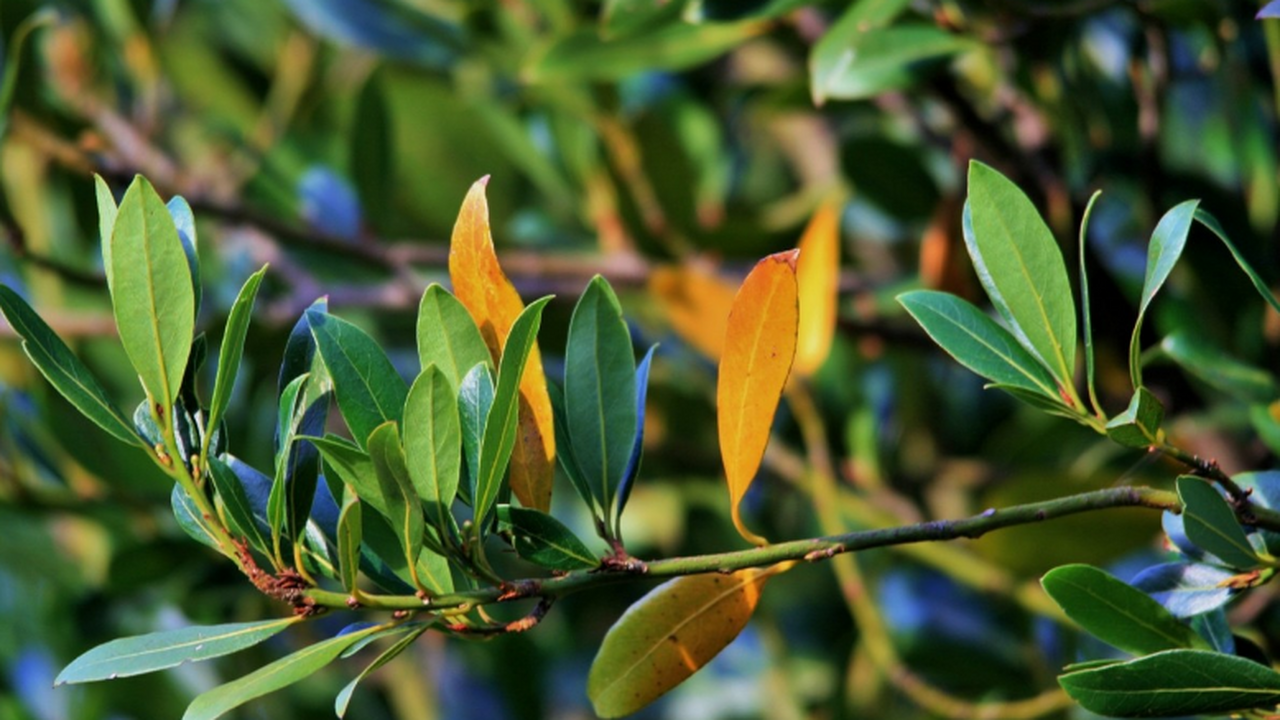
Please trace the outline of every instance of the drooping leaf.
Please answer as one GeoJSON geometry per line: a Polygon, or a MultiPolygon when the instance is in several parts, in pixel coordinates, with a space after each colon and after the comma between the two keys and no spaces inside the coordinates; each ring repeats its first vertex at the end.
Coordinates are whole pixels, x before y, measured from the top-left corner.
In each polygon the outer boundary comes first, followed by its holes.
{"type": "Polygon", "coordinates": [[[369,628],[337,636],[310,646],[271,663],[249,674],[201,694],[187,708],[182,720],[212,720],[252,700],[297,682],[311,675],[333,661],[347,648],[378,629],[375,625],[369,628]]]}
{"type": "Polygon", "coordinates": [[[1018,187],[994,169],[975,161],[970,164],[965,238],[967,247],[982,284],[998,310],[1016,330],[1015,336],[1044,363],[1063,388],[1072,388],[1076,354],[1076,318],[1074,302],[1062,255],[1050,231],[1031,202],[1018,187]]]}
{"type": "Polygon", "coordinates": [[[461,424],[463,448],[467,478],[465,483],[460,483],[458,490],[463,502],[472,503],[472,489],[477,484],[484,430],[494,399],[494,386],[491,374],[486,364],[479,364],[472,368],[464,378],[459,391],[459,415],[461,424]]]}
{"type": "Polygon", "coordinates": [[[590,671],[587,691],[596,713],[603,718],[620,717],[638,711],[682,682],[713,658],[739,634],[750,619],[769,574],[769,570],[749,569],[727,575],[713,574],[682,577],[660,585],[630,607],[605,636],[590,671]]]}
{"type": "Polygon", "coordinates": [[[335,700],[335,714],[340,718],[345,717],[351,698],[359,683],[371,673],[391,661],[407,649],[424,633],[429,629],[430,625],[426,623],[412,625],[403,636],[385,650],[358,675],[339,692],[335,700]]]}
{"type": "Polygon", "coordinates": [[[434,365],[442,371],[453,387],[458,388],[467,372],[477,364],[491,362],[490,354],[471,315],[459,300],[438,284],[431,284],[424,293],[419,306],[416,337],[421,368],[434,365]]]}
{"type": "Polygon", "coordinates": [[[457,534],[456,523],[451,512],[451,507],[458,490],[461,473],[462,430],[457,400],[451,379],[434,364],[428,364],[410,389],[405,409],[404,450],[410,478],[424,506],[428,520],[436,529],[442,541],[457,534]]]}
{"type": "Polygon", "coordinates": [[[967,368],[996,384],[1014,386],[1045,397],[1051,404],[1060,405],[1055,380],[1039,361],[1017,342],[1014,336],[969,302],[948,293],[926,290],[918,290],[902,294],[897,299],[930,336],[949,354],[967,368]]]}
{"type": "Polygon", "coordinates": [[[414,490],[400,442],[398,426],[394,421],[388,421],[374,430],[368,438],[368,449],[386,506],[386,516],[406,554],[407,563],[413,568],[423,547],[424,521],[421,502],[414,490]]]}
{"type": "Polygon", "coordinates": [[[1161,652],[1127,662],[1072,672],[1059,677],[1059,682],[1069,695],[1088,711],[1113,717],[1172,717],[1227,713],[1253,708],[1270,709],[1280,701],[1280,673],[1251,660],[1210,651],[1181,649],[1161,652]]]}
{"type": "Polygon", "coordinates": [[[1148,247],[1147,265],[1137,319],[1131,336],[1129,356],[1130,373],[1134,388],[1142,388],[1142,369],[1139,361],[1141,354],[1140,338],[1143,321],[1147,310],[1154,297],[1166,280],[1182,254],[1199,200],[1182,202],[1170,210],[1161,218],[1154,231],[1148,247]]]}
{"type": "MultiPolygon", "coordinates": [[[[523,302],[499,265],[490,233],[487,201],[484,195],[488,177],[474,183],[462,204],[452,235],[449,256],[449,271],[455,295],[471,314],[490,352],[494,365],[498,365],[516,321],[524,308],[523,302]]],[[[554,468],[555,448],[554,423],[539,351],[535,343],[529,352],[528,370],[520,380],[519,430],[511,455],[511,490],[524,506],[545,511],[549,509],[554,468]]]]}
{"type": "Polygon", "coordinates": [[[190,269],[183,245],[168,209],[147,180],[137,175],[121,201],[109,243],[111,267],[113,310],[121,342],[150,398],[166,411],[177,397],[193,339],[195,303],[190,269]]]}
{"type": "Polygon", "coordinates": [[[11,326],[23,339],[23,349],[34,365],[56,390],[89,419],[112,436],[128,444],[146,447],[144,441],[130,425],[94,376],[53,331],[18,294],[8,287],[0,284],[0,308],[11,326]]]}
{"type": "Polygon", "coordinates": [[[1184,329],[1163,338],[1160,349],[1182,368],[1209,385],[1236,398],[1251,402],[1273,402],[1280,394],[1280,389],[1273,375],[1266,371],[1243,363],[1227,355],[1201,337],[1194,337],[1184,329]]]}
{"type": "Polygon", "coordinates": [[[139,636],[117,639],[94,648],[79,656],[62,670],[55,680],[55,684],[90,682],[137,675],[222,656],[253,646],[274,636],[299,620],[298,616],[264,621],[207,626],[187,627],[139,636]]]}
{"type": "Polygon", "coordinates": [[[1260,562],[1234,512],[1216,488],[1203,479],[1191,476],[1179,476],[1176,482],[1177,491],[1183,506],[1182,516],[1186,533],[1191,542],[1208,552],[1212,553],[1232,567],[1244,570],[1257,568],[1260,562]]]}
{"type": "Polygon", "coordinates": [[[1195,219],[1215,234],[1223,243],[1227,247],[1233,258],[1249,278],[1254,287],[1268,304],[1276,311],[1280,313],[1280,301],[1275,296],[1267,285],[1230,240],[1222,226],[1215,217],[1203,208],[1196,208],[1195,219]]]}
{"type": "Polygon", "coordinates": [[[1139,386],[1125,412],[1112,418],[1106,425],[1107,436],[1119,444],[1135,448],[1146,448],[1158,442],[1161,422],[1164,414],[1163,406],[1155,396],[1144,387],[1139,386]]]}
{"type": "Polygon", "coordinates": [[[270,547],[261,532],[252,502],[239,477],[221,458],[210,456],[208,460],[211,478],[215,489],[222,501],[228,517],[229,529],[236,535],[244,539],[253,548],[266,553],[270,547]]]}
{"type": "Polygon", "coordinates": [[[796,273],[799,296],[799,318],[796,356],[793,371],[801,377],[811,376],[820,368],[829,353],[836,328],[840,263],[840,242],[839,207],[833,203],[826,203],[815,213],[805,230],[798,245],[800,252],[796,273]]]}
{"type": "Polygon", "coordinates": [[[213,392],[210,400],[208,420],[209,428],[217,428],[221,422],[231,395],[242,357],[245,340],[256,295],[267,269],[265,266],[248,278],[242,287],[230,311],[219,352],[219,359],[213,392]]]}
{"type": "Polygon", "coordinates": [[[595,28],[584,29],[558,40],[528,66],[525,76],[534,83],[553,83],[589,80],[620,80],[639,72],[659,70],[679,70],[709,61],[764,31],[768,24],[756,21],[699,25],[677,22],[663,24],[651,29],[604,41],[595,28]]]}
{"type": "Polygon", "coordinates": [[[513,324],[502,354],[492,405],[486,421],[482,438],[475,487],[471,490],[477,526],[482,526],[499,495],[503,478],[517,442],[517,432],[522,429],[517,417],[520,405],[522,376],[535,369],[528,362],[534,349],[543,310],[551,298],[546,296],[532,303],[523,311],[513,324]]]}
{"type": "Polygon", "coordinates": [[[720,277],[693,265],[655,267],[650,275],[648,290],[658,301],[672,326],[680,337],[709,358],[718,360],[722,354],[728,318],[735,295],[735,289],[720,277]]]}
{"type": "Polygon", "coordinates": [[[596,276],[579,299],[570,324],[566,349],[565,390],[564,395],[568,434],[576,463],[593,495],[602,508],[613,509],[618,486],[625,474],[636,432],[636,405],[635,360],[629,333],[616,297],[604,278],[596,276]]]}
{"type": "Polygon", "coordinates": [[[194,214],[190,206],[183,197],[174,195],[166,205],[173,220],[187,260],[193,286],[195,315],[199,316],[202,300],[202,295],[197,238],[194,214]]]}
{"type": "Polygon", "coordinates": [[[1102,570],[1088,565],[1068,565],[1053,569],[1041,579],[1044,589],[1069,617],[1090,633],[1121,650],[1137,655],[1142,655],[1169,649],[1198,647],[1203,643],[1190,628],[1180,622],[1167,610],[1142,591],[1119,580],[1102,570]]]}
{"type": "Polygon", "coordinates": [[[540,511],[507,505],[499,505],[496,510],[499,521],[510,526],[516,551],[522,558],[548,569],[564,571],[599,567],[599,561],[576,535],[554,517],[540,511]]]}
{"type": "Polygon", "coordinates": [[[316,340],[318,350],[331,375],[338,406],[356,442],[362,446],[375,428],[387,421],[401,421],[408,388],[379,345],[359,328],[344,320],[312,309],[307,311],[306,317],[316,340]]]}
{"type": "Polygon", "coordinates": [[[1133,585],[1149,595],[1177,617],[1188,618],[1208,612],[1223,605],[1231,598],[1233,591],[1227,582],[1233,577],[1233,573],[1223,568],[1206,564],[1177,562],[1157,565],[1145,569],[1134,578],[1133,585]]]}
{"type": "Polygon", "coordinates": [[[618,487],[616,509],[615,525],[620,528],[620,519],[639,471],[643,450],[647,392],[651,363],[657,344],[648,350],[636,369],[636,428],[629,459],[621,481],[618,487]]]}
{"type": "Polygon", "coordinates": [[[750,542],[764,545],[767,541],[746,529],[739,513],[739,505],[751,484],[762,460],[769,437],[774,413],[789,375],[795,351],[798,307],[795,271],[797,250],[770,255],[760,261],[745,280],[736,297],[729,317],[717,386],[717,402],[719,443],[729,489],[732,517],[737,530],[750,542]]]}
{"type": "Polygon", "coordinates": [[[355,493],[348,490],[343,493],[343,503],[338,522],[338,565],[341,583],[344,589],[351,593],[357,591],[362,539],[362,509],[360,499],[355,493]]]}

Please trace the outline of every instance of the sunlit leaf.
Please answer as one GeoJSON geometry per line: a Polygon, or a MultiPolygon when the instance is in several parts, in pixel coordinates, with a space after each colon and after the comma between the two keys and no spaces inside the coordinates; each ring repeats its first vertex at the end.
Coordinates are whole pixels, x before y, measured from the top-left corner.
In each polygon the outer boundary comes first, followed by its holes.
{"type": "Polygon", "coordinates": [[[438,284],[432,284],[425,291],[419,305],[416,336],[420,365],[423,369],[433,364],[442,372],[456,390],[460,386],[465,375],[477,364],[492,362],[490,354],[471,316],[459,300],[438,284]]]}
{"type": "Polygon", "coordinates": [[[348,322],[312,308],[305,315],[315,337],[318,349],[331,376],[338,405],[355,441],[362,446],[375,428],[387,421],[400,422],[408,390],[404,382],[378,344],[360,329],[348,322]]]}
{"type": "Polygon", "coordinates": [[[356,592],[360,563],[360,554],[363,537],[362,522],[362,509],[360,499],[355,493],[348,490],[343,493],[343,503],[338,520],[338,566],[341,582],[344,589],[352,593],[356,592]]]}
{"type": "Polygon", "coordinates": [[[1126,411],[1114,417],[1106,425],[1107,436],[1118,443],[1129,447],[1146,448],[1158,442],[1161,422],[1164,414],[1163,406],[1155,396],[1144,387],[1139,387],[1134,394],[1126,411]]]}
{"type": "Polygon", "coordinates": [[[435,364],[428,364],[411,387],[405,409],[404,448],[410,478],[424,506],[428,521],[434,525],[442,540],[457,533],[451,507],[459,486],[461,471],[462,433],[456,393],[450,379],[435,364]]]}
{"type": "Polygon", "coordinates": [[[183,197],[174,195],[166,205],[173,220],[187,260],[193,286],[195,315],[199,316],[202,300],[202,292],[196,227],[194,214],[189,204],[183,197]]]}
{"type": "Polygon", "coordinates": [[[1280,700],[1280,673],[1251,660],[1210,651],[1185,649],[1165,651],[1127,662],[1079,670],[1059,677],[1059,682],[1069,695],[1088,711],[1113,717],[1172,717],[1227,713],[1253,708],[1272,709],[1280,700]]]}
{"type": "Polygon", "coordinates": [[[726,575],[714,574],[681,577],[660,585],[630,607],[608,632],[591,667],[587,691],[596,713],[603,718],[621,717],[639,710],[681,683],[713,658],[743,630],[754,611],[764,584],[770,575],[770,570],[749,569],[726,575]]]}
{"type": "Polygon", "coordinates": [[[829,353],[836,328],[840,255],[839,207],[832,202],[822,206],[810,221],[798,245],[800,252],[796,273],[799,296],[799,319],[796,354],[793,372],[802,377],[810,376],[820,368],[829,353]]]}
{"type": "Polygon", "coordinates": [[[340,718],[345,717],[351,698],[359,683],[371,673],[397,657],[408,648],[424,633],[430,628],[429,624],[424,623],[413,625],[405,628],[406,634],[386,649],[355,678],[340,691],[335,700],[335,714],[340,718]]]}
{"type": "Polygon", "coordinates": [[[172,488],[170,495],[170,505],[176,521],[180,529],[191,538],[221,553],[222,548],[208,528],[200,510],[188,494],[184,491],[180,485],[175,484],[172,488]]]}
{"type": "Polygon", "coordinates": [[[657,299],[672,326],[681,338],[710,358],[718,360],[722,352],[728,319],[735,295],[734,287],[721,278],[696,266],[656,266],[650,274],[648,289],[657,299]]]}
{"type": "Polygon", "coordinates": [[[142,674],[230,654],[267,640],[298,621],[298,616],[264,621],[208,626],[188,627],[110,641],[81,655],[63,669],[55,680],[55,684],[90,682],[142,674]]]}
{"type": "Polygon", "coordinates": [[[208,460],[210,473],[214,487],[222,501],[227,514],[230,528],[234,533],[248,542],[249,546],[261,552],[268,552],[269,546],[261,532],[251,499],[237,474],[221,458],[210,456],[208,460]]]}
{"type": "Polygon", "coordinates": [[[796,250],[769,256],[760,261],[745,280],[736,297],[728,321],[723,356],[720,363],[717,390],[719,443],[729,489],[733,522],[740,533],[750,542],[764,545],[767,541],[747,530],[740,516],[739,507],[759,468],[770,434],[774,414],[791,369],[795,351],[798,316],[796,277],[796,250]]]}
{"type": "Polygon", "coordinates": [[[459,409],[466,474],[466,482],[459,484],[458,492],[464,502],[471,504],[472,500],[471,489],[476,485],[480,462],[481,448],[485,426],[494,400],[494,386],[492,376],[486,364],[474,366],[463,379],[459,392],[459,409]]]}
{"type": "Polygon", "coordinates": [[[1225,604],[1235,592],[1228,582],[1235,576],[1232,572],[1221,567],[1199,563],[1178,562],[1161,564],[1145,569],[1134,578],[1133,585],[1148,594],[1176,617],[1188,618],[1208,612],[1225,604]]]}
{"type": "Polygon", "coordinates": [[[1043,587],[1053,600],[1081,627],[1105,642],[1131,654],[1140,655],[1171,649],[1203,646],[1203,642],[1190,628],[1179,621],[1166,609],[1142,591],[1119,580],[1102,570],[1088,565],[1068,565],[1053,569],[1042,578],[1043,587]]]}
{"type": "Polygon", "coordinates": [[[406,561],[411,567],[415,567],[417,558],[422,551],[425,526],[421,501],[414,489],[400,441],[398,426],[394,421],[388,421],[374,430],[368,438],[368,450],[386,507],[385,515],[406,553],[406,561]]]}
{"type": "Polygon", "coordinates": [[[109,289],[113,286],[111,254],[111,238],[118,213],[118,208],[112,191],[104,179],[99,175],[95,173],[95,194],[99,218],[99,230],[104,269],[109,289]]]}
{"type": "MultiPolygon", "coordinates": [[[[490,233],[487,201],[484,195],[488,177],[474,183],[460,208],[450,244],[449,271],[455,294],[470,313],[481,333],[496,367],[516,320],[525,306],[498,263],[490,233]]],[[[554,467],[555,447],[554,423],[539,351],[535,343],[531,348],[528,360],[528,370],[520,380],[519,431],[511,456],[511,490],[524,506],[544,510],[549,510],[554,467]]]]}
{"type": "Polygon", "coordinates": [[[1142,388],[1142,378],[1140,336],[1144,318],[1150,304],[1180,258],[1189,233],[1198,202],[1194,200],[1184,202],[1169,210],[1161,219],[1154,230],[1149,244],[1145,277],[1138,313],[1131,337],[1129,353],[1130,375],[1135,388],[1142,388]]]}
{"type": "Polygon", "coordinates": [[[208,419],[209,428],[217,428],[222,419],[229,401],[242,358],[246,336],[256,295],[267,268],[265,266],[248,278],[242,287],[229,313],[219,353],[219,359],[213,392],[210,401],[208,419]]]}

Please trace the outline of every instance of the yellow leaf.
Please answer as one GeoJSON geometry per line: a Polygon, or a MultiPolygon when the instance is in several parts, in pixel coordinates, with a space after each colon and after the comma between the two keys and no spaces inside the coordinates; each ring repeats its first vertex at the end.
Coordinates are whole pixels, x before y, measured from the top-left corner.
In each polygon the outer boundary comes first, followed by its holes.
{"type": "Polygon", "coordinates": [[[794,373],[808,378],[819,369],[828,356],[836,326],[840,254],[838,205],[829,203],[820,208],[810,221],[798,245],[800,252],[796,274],[799,293],[799,321],[794,373]]]}
{"type": "Polygon", "coordinates": [[[747,277],[734,300],[728,320],[719,372],[717,391],[719,442],[730,493],[733,522],[745,539],[760,546],[768,541],[752,533],[742,523],[739,506],[759,467],[769,438],[773,417],[791,369],[796,349],[798,318],[796,270],[798,249],[769,256],[760,261],[747,277]]]}
{"type": "MultiPolygon", "coordinates": [[[[488,176],[473,184],[463,202],[452,235],[449,258],[449,270],[455,295],[468,310],[479,328],[496,366],[512,325],[524,307],[524,303],[499,265],[491,237],[485,188],[488,176]]],[[[538,348],[535,344],[528,360],[520,386],[518,433],[510,464],[511,489],[523,506],[544,511],[549,511],[553,476],[555,451],[552,411],[538,348]]]]}
{"type": "Polygon", "coordinates": [[[588,694],[598,715],[604,718],[620,717],[637,711],[678,685],[712,659],[738,635],[747,624],[756,606],[765,581],[784,566],[766,569],[749,569],[726,575],[712,574],[681,577],[660,585],[630,607],[607,634],[593,663],[588,680],[588,694]]]}
{"type": "Polygon", "coordinates": [[[650,275],[649,290],[658,300],[676,333],[692,346],[712,359],[719,359],[723,345],[727,321],[734,297],[734,288],[715,274],[692,265],[687,264],[678,266],[667,266],[655,268],[650,275]]]}

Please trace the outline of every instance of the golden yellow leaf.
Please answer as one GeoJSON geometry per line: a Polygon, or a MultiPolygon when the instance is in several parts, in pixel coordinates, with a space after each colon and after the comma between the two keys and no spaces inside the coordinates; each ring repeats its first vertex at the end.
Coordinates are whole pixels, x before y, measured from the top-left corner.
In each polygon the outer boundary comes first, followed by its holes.
{"type": "Polygon", "coordinates": [[[759,467],[769,438],[773,417],[790,372],[796,349],[798,320],[796,269],[798,249],[768,256],[760,261],[747,277],[736,295],[729,317],[719,369],[717,392],[719,442],[729,488],[733,522],[745,539],[760,546],[768,541],[749,531],[741,521],[739,506],[759,467]]]}
{"type": "MultiPolygon", "coordinates": [[[[487,176],[473,184],[463,202],[452,235],[449,257],[449,270],[455,295],[468,310],[479,328],[496,366],[512,325],[524,307],[524,303],[499,265],[490,232],[489,216],[485,190],[488,180],[487,176]]],[[[523,506],[544,511],[549,511],[553,476],[555,451],[552,411],[538,348],[535,344],[528,360],[520,386],[518,433],[510,464],[511,489],[523,506]]]]}
{"type": "Polygon", "coordinates": [[[689,264],[658,267],[651,272],[649,290],[658,300],[674,330],[689,344],[712,359],[718,359],[721,355],[729,313],[733,303],[734,291],[732,286],[713,273],[689,264]]]}
{"type": "Polygon", "coordinates": [[[829,354],[836,326],[840,253],[838,204],[829,203],[822,206],[810,221],[798,245],[800,252],[796,273],[799,296],[799,320],[794,373],[808,378],[819,369],[829,354]]]}
{"type": "Polygon", "coordinates": [[[660,585],[630,607],[607,634],[593,663],[588,680],[588,694],[598,715],[604,718],[620,717],[637,711],[681,683],[713,658],[737,636],[747,624],[756,606],[765,581],[785,566],[776,566],[766,569],[749,569],[730,574],[710,574],[681,577],[660,585]]]}

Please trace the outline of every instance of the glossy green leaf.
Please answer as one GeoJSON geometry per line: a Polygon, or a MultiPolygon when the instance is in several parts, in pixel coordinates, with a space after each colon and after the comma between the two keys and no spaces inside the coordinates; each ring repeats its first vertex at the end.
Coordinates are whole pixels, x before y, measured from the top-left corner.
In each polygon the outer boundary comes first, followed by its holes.
{"type": "Polygon", "coordinates": [[[1139,387],[1132,397],[1128,408],[1122,413],[1111,419],[1106,426],[1107,436],[1119,444],[1135,448],[1145,448],[1157,443],[1159,439],[1160,426],[1163,420],[1164,410],[1158,399],[1144,387],[1139,387]]]}
{"type": "Polygon", "coordinates": [[[120,204],[110,240],[110,256],[114,315],[122,344],[150,398],[167,410],[177,397],[193,339],[195,304],[191,272],[183,245],[167,207],[146,179],[138,176],[129,187],[120,204]]]}
{"type": "Polygon", "coordinates": [[[277,410],[277,433],[279,437],[279,446],[276,452],[274,478],[271,492],[268,500],[267,515],[272,534],[274,544],[292,527],[288,521],[289,512],[288,501],[288,461],[295,438],[294,433],[305,386],[310,378],[310,374],[304,374],[294,378],[281,394],[277,410]]]}
{"type": "Polygon", "coordinates": [[[576,463],[592,493],[602,508],[612,509],[617,488],[625,474],[634,441],[636,426],[636,403],[635,360],[629,332],[616,296],[604,278],[596,276],[579,299],[570,323],[567,340],[564,396],[568,432],[576,463]]]}
{"type": "Polygon", "coordinates": [[[935,341],[962,365],[996,384],[1015,386],[1044,396],[1053,403],[1060,404],[1054,378],[1039,361],[1018,343],[1014,336],[969,302],[948,293],[925,290],[903,293],[897,299],[935,341]]]}
{"type": "Polygon", "coordinates": [[[1233,568],[1246,570],[1258,567],[1260,562],[1234,512],[1216,488],[1207,481],[1196,477],[1183,475],[1176,480],[1178,494],[1183,506],[1182,516],[1186,535],[1196,546],[1216,556],[1233,568]]]}
{"type": "Polygon", "coordinates": [[[599,560],[576,535],[553,516],[536,510],[507,505],[498,505],[497,512],[499,521],[510,526],[515,548],[520,557],[546,568],[564,571],[599,567],[599,560]]]}
{"type": "Polygon", "coordinates": [[[475,487],[471,490],[477,526],[483,526],[499,495],[503,478],[516,440],[520,381],[529,355],[535,344],[542,311],[551,298],[544,297],[528,305],[514,322],[503,349],[492,406],[487,418],[481,443],[475,487]]]}
{"type": "Polygon", "coordinates": [[[584,502],[591,508],[594,515],[603,517],[604,513],[578,465],[573,449],[568,430],[564,394],[560,387],[553,382],[548,382],[548,389],[553,411],[555,427],[558,464],[584,502]]]}
{"type": "Polygon", "coordinates": [[[1059,682],[1067,693],[1082,706],[1093,713],[1116,717],[1170,717],[1228,713],[1253,708],[1271,710],[1280,700],[1280,674],[1268,667],[1247,659],[1204,650],[1169,650],[1127,662],[1080,670],[1060,676],[1059,682]]]}
{"type": "MultiPolygon", "coordinates": [[[[230,310],[219,353],[219,359],[214,387],[209,406],[208,422],[210,428],[217,428],[222,419],[229,401],[242,358],[245,341],[256,295],[267,270],[265,266],[246,280],[230,310]]],[[[202,455],[207,455],[207,441],[202,455]]]]}
{"type": "Polygon", "coordinates": [[[397,424],[391,420],[375,428],[368,438],[368,449],[386,506],[386,516],[406,554],[407,563],[416,567],[416,559],[422,550],[425,527],[421,503],[410,479],[397,424]]]}
{"type": "Polygon", "coordinates": [[[429,629],[430,624],[416,624],[408,629],[407,633],[387,648],[355,678],[340,691],[335,700],[335,713],[340,718],[345,717],[351,697],[359,683],[371,673],[391,661],[407,649],[424,633],[429,629]]]}
{"type": "Polygon", "coordinates": [[[1263,298],[1275,311],[1280,312],[1280,303],[1266,283],[1245,259],[1229,238],[1222,226],[1214,216],[1202,208],[1196,208],[1195,219],[1214,233],[1225,245],[1238,265],[1246,274],[1255,288],[1263,298]]]}
{"type": "Polygon", "coordinates": [[[298,616],[265,621],[197,627],[188,627],[110,641],[79,656],[62,670],[55,680],[55,684],[90,682],[137,675],[222,656],[253,646],[274,636],[299,620],[298,616]]]}
{"type": "Polygon", "coordinates": [[[815,103],[820,105],[830,98],[847,100],[869,98],[882,92],[908,87],[914,79],[913,69],[921,63],[945,57],[977,47],[972,39],[952,34],[932,25],[912,23],[885,27],[866,21],[860,3],[856,3],[828,30],[813,48],[810,58],[811,93],[815,103]]]}
{"type": "Polygon", "coordinates": [[[1179,331],[1162,339],[1160,350],[1181,367],[1209,385],[1238,399],[1253,402],[1270,402],[1280,396],[1280,389],[1273,375],[1266,371],[1243,363],[1227,355],[1201,337],[1194,337],[1186,331],[1179,331]]]}
{"type": "Polygon", "coordinates": [[[428,364],[411,387],[405,407],[404,452],[413,485],[424,506],[428,520],[436,529],[442,539],[456,535],[457,530],[451,509],[459,485],[461,473],[462,430],[455,390],[450,378],[434,364],[428,364]]]}
{"type": "Polygon", "coordinates": [[[362,509],[360,499],[352,491],[343,492],[343,503],[339,517],[338,528],[338,564],[340,580],[344,589],[350,593],[354,593],[358,587],[358,575],[360,564],[362,537],[362,509]]]}
{"type": "Polygon", "coordinates": [[[293,326],[287,339],[277,380],[277,394],[282,393],[289,383],[298,376],[313,371],[315,367],[316,342],[308,321],[308,313],[328,314],[328,297],[322,297],[313,302],[293,326]]]}
{"type": "Polygon", "coordinates": [[[466,473],[466,482],[459,485],[458,491],[464,502],[471,504],[472,500],[471,490],[476,484],[480,463],[481,447],[486,422],[493,403],[494,387],[491,374],[487,365],[481,364],[472,368],[464,378],[459,391],[459,409],[466,473]]]}
{"type": "Polygon", "coordinates": [[[111,255],[111,239],[118,212],[118,207],[115,201],[114,195],[106,181],[99,175],[95,173],[95,194],[99,220],[99,229],[104,269],[109,289],[113,286],[111,255]]]}
{"type": "Polygon", "coordinates": [[[174,195],[166,205],[173,220],[187,260],[192,282],[194,298],[194,309],[196,316],[200,313],[202,298],[197,237],[194,214],[190,206],[185,199],[180,196],[174,195]]]}
{"type": "Polygon", "coordinates": [[[23,339],[23,349],[32,362],[53,387],[84,415],[109,434],[125,443],[145,447],[146,443],[138,435],[89,370],[23,299],[9,287],[0,284],[0,308],[11,326],[23,339]]]}
{"type": "Polygon", "coordinates": [[[685,23],[664,24],[650,30],[604,41],[595,28],[585,29],[556,41],[529,66],[526,77],[536,83],[593,80],[621,80],[637,73],[658,70],[680,70],[712,60],[766,29],[766,25],[755,20],[735,23],[696,25],[685,23]]]}
{"type": "Polygon", "coordinates": [[[1169,649],[1198,647],[1203,644],[1196,634],[1145,593],[1092,566],[1078,564],[1055,568],[1044,576],[1042,583],[1045,590],[1067,615],[1089,633],[1125,652],[1141,655],[1169,649]]]}
{"type": "Polygon", "coordinates": [[[308,438],[318,449],[328,465],[341,481],[352,488],[360,499],[368,503],[379,513],[387,515],[387,504],[370,455],[352,442],[334,435],[327,435],[322,438],[308,438]]]}
{"type": "Polygon", "coordinates": [[[1161,218],[1154,231],[1148,247],[1147,264],[1138,313],[1131,337],[1129,355],[1130,375],[1135,388],[1142,387],[1142,377],[1140,336],[1144,318],[1149,305],[1172,271],[1183,251],[1199,201],[1192,200],[1181,203],[1170,210],[1161,218]]]}
{"type": "Polygon", "coordinates": [[[421,588],[433,594],[447,593],[454,589],[447,559],[427,549],[422,549],[413,565],[409,564],[403,542],[398,532],[391,527],[385,515],[367,509],[362,516],[362,530],[364,543],[362,560],[367,559],[361,566],[365,573],[390,591],[402,594],[410,594],[421,588]],[[391,574],[402,587],[390,587],[376,574],[379,567],[391,574]],[[376,558],[377,564],[371,562],[376,558]]]}
{"type": "Polygon", "coordinates": [[[338,406],[356,442],[362,446],[374,429],[388,421],[400,422],[407,394],[407,387],[379,345],[358,327],[336,317],[313,309],[307,311],[306,317],[316,340],[318,350],[331,375],[338,406]]]}
{"type": "Polygon", "coordinates": [[[221,548],[217,540],[210,532],[202,518],[201,513],[189,496],[185,493],[180,485],[175,484],[172,489],[170,495],[171,508],[178,525],[183,532],[193,539],[209,547],[221,552],[221,548]]]}
{"type": "Polygon", "coordinates": [[[347,648],[379,628],[376,626],[345,634],[317,643],[271,663],[247,675],[203,693],[193,701],[184,714],[183,720],[212,720],[252,700],[297,682],[313,674],[334,660],[347,648]]]}
{"type": "Polygon", "coordinates": [[[249,497],[239,477],[221,458],[211,455],[208,459],[210,474],[215,489],[223,504],[227,517],[229,528],[233,534],[243,539],[253,548],[261,552],[268,552],[270,547],[260,529],[249,497]]]}
{"type": "Polygon", "coordinates": [[[417,345],[421,368],[434,365],[442,372],[455,389],[460,387],[465,376],[475,365],[490,362],[490,354],[471,315],[458,299],[438,284],[431,284],[425,292],[420,302],[417,320],[417,345]]]}
{"type": "Polygon", "coordinates": [[[1076,353],[1076,312],[1063,257],[1050,231],[1031,202],[1018,187],[994,169],[975,161],[970,164],[968,201],[966,205],[969,222],[964,224],[966,245],[980,280],[997,309],[1015,330],[1014,334],[1052,373],[1061,387],[1072,388],[1076,353]]]}

